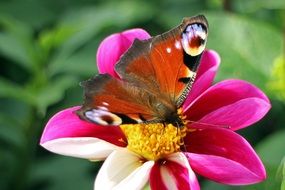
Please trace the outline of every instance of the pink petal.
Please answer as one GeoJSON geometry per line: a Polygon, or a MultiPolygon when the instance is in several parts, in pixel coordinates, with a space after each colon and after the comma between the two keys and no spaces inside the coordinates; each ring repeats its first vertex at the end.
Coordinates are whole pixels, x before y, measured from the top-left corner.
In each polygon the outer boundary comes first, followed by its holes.
{"type": "Polygon", "coordinates": [[[109,36],[103,40],[99,46],[97,53],[97,64],[99,71],[99,73],[107,73],[115,77],[118,77],[117,73],[114,70],[114,66],[120,58],[132,44],[135,39],[143,40],[146,39],[150,38],[150,36],[147,32],[142,29],[130,29],[132,30],[127,30],[121,33],[117,33],[109,36]]]}
{"type": "Polygon", "coordinates": [[[91,137],[93,137],[101,139],[111,143],[115,145],[125,147],[127,141],[123,133],[119,127],[115,126],[100,126],[80,119],[74,112],[81,108],[78,106],[69,108],[62,111],[53,116],[48,122],[41,137],[40,144],[56,139],[63,138],[91,137]]]}
{"type": "Polygon", "coordinates": [[[198,70],[197,76],[192,88],[185,101],[183,107],[188,107],[190,103],[212,85],[215,76],[219,66],[220,62],[220,58],[218,54],[215,51],[211,50],[206,50],[203,54],[201,61],[201,63],[198,70]]]}
{"type": "Polygon", "coordinates": [[[188,153],[189,161],[193,170],[201,175],[220,183],[235,185],[241,185],[257,183],[265,179],[266,175],[265,169],[260,159],[247,141],[243,138],[234,132],[226,129],[220,129],[216,128],[214,129],[207,129],[193,132],[188,134],[184,141],[186,145],[188,153]]]}
{"type": "Polygon", "coordinates": [[[157,161],[153,167],[150,174],[150,185],[152,190],[156,190],[157,189],[161,190],[168,189],[177,190],[181,189],[186,190],[198,190],[200,189],[199,184],[194,173],[190,167],[190,166],[187,159],[184,154],[180,153],[174,153],[169,156],[163,160],[157,161]]]}
{"type": "Polygon", "coordinates": [[[130,29],[125,31],[121,33],[127,40],[131,41],[131,43],[135,40],[133,39],[145,40],[150,38],[151,37],[145,30],[138,28],[134,28],[136,29],[130,29]]]}
{"type": "Polygon", "coordinates": [[[142,189],[148,181],[150,171],[154,163],[153,161],[142,162],[142,158],[126,149],[122,150],[114,151],[106,160],[102,166],[98,174],[94,185],[94,189],[98,190],[105,189],[118,189],[116,190],[123,189],[142,189]]]}
{"type": "MultiPolygon", "coordinates": [[[[184,113],[187,117],[188,120],[193,121],[198,121],[204,117],[208,114],[223,107],[228,106],[237,102],[243,100],[250,98],[255,98],[260,100],[258,104],[262,102],[265,107],[259,110],[254,110],[256,117],[253,117],[249,123],[253,123],[257,121],[267,112],[269,107],[268,104],[270,104],[268,99],[263,92],[253,85],[247,82],[241,80],[237,80],[231,79],[233,80],[227,80],[220,82],[213,86],[209,88],[192,102],[188,107],[184,107],[184,113]]],[[[243,106],[249,106],[243,110],[249,110],[253,107],[249,104],[243,104],[243,106]]],[[[229,110],[225,109],[224,112],[231,111],[238,111],[233,107],[226,107],[231,109],[229,110]]],[[[239,120],[247,114],[242,114],[237,117],[231,119],[235,119],[239,120]]],[[[215,118],[211,117],[212,121],[207,120],[208,124],[215,123],[215,118]]],[[[230,123],[223,123],[224,126],[228,126],[232,127],[230,123]]],[[[237,126],[233,127],[233,129],[245,127],[241,125],[242,126],[237,126]]]]}
{"type": "Polygon", "coordinates": [[[271,105],[267,102],[262,99],[258,98],[246,98],[229,105],[219,108],[210,113],[206,115],[196,123],[190,125],[191,128],[198,128],[200,129],[212,127],[216,127],[218,126],[228,128],[229,126],[231,130],[237,130],[243,128],[252,124],[264,117],[264,115],[268,112],[271,107],[271,105]],[[206,125],[210,123],[212,125],[206,125]]]}
{"type": "Polygon", "coordinates": [[[197,74],[197,79],[203,75],[209,70],[213,69],[216,72],[220,64],[221,59],[220,58],[219,54],[213,50],[205,50],[202,56],[201,61],[197,74]]]}
{"type": "Polygon", "coordinates": [[[41,144],[41,146],[50,151],[59,154],[67,156],[71,156],[79,158],[83,158],[88,159],[93,161],[102,160],[103,160],[115,150],[122,148],[117,146],[100,139],[92,137],[77,137],[75,138],[61,138],[48,141],[45,142],[41,144]]]}

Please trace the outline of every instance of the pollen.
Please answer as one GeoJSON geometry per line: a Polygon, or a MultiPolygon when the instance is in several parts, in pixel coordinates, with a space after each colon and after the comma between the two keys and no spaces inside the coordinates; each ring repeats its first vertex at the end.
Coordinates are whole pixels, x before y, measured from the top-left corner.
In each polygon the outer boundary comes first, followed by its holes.
{"type": "Polygon", "coordinates": [[[132,151],[140,155],[148,160],[157,160],[166,156],[173,153],[180,151],[180,147],[184,145],[183,138],[187,135],[187,131],[186,127],[180,127],[178,128],[171,124],[155,123],[149,123],[145,124],[141,123],[142,124],[125,124],[120,126],[127,138],[128,144],[127,148],[132,151]]]}

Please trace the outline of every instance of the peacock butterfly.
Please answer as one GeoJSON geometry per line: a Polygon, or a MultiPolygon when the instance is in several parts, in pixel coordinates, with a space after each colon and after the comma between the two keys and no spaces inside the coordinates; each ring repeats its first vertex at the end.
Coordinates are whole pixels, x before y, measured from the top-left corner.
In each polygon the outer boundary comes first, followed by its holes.
{"type": "Polygon", "coordinates": [[[80,118],[101,125],[115,125],[145,123],[170,123],[177,127],[181,127],[183,125],[179,114],[179,110],[193,84],[200,61],[201,56],[204,50],[207,39],[208,29],[208,24],[206,19],[202,14],[194,17],[184,18],[181,24],[175,28],[167,32],[144,41],[136,40],[115,66],[115,70],[121,79],[114,78],[107,74],[100,74],[82,83],[85,92],[85,100],[83,106],[77,112],[80,118]]]}

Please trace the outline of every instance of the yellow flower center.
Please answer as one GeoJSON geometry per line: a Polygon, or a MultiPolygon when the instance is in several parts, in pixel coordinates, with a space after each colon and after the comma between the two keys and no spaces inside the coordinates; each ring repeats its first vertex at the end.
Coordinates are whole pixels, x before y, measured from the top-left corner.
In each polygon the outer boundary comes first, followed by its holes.
{"type": "Polygon", "coordinates": [[[125,124],[120,126],[127,138],[128,144],[127,148],[132,151],[140,155],[148,160],[157,160],[169,154],[174,153],[180,151],[180,147],[184,144],[183,139],[187,135],[187,130],[185,126],[178,128],[171,124],[155,123],[142,124],[125,124]]]}

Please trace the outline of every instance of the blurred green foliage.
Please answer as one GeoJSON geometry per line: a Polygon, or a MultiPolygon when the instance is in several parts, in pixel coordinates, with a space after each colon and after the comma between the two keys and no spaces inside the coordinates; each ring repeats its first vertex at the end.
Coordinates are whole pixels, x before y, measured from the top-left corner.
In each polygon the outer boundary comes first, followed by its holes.
{"type": "Polygon", "coordinates": [[[201,187],[206,190],[217,189],[228,190],[233,189],[258,190],[279,189],[283,180],[282,186],[284,190],[284,166],[281,162],[285,155],[285,63],[284,59],[285,25],[285,0],[270,1],[266,0],[180,0],[173,1],[169,0],[160,1],[128,0],[117,1],[67,0],[0,0],[0,106],[0,190],[20,190],[45,189],[49,190],[70,189],[92,189],[94,178],[101,164],[78,159],[54,155],[44,150],[38,145],[40,136],[46,122],[53,114],[62,109],[75,105],[79,105],[82,100],[82,89],[78,86],[79,82],[96,74],[95,56],[98,45],[103,38],[112,33],[135,27],[145,28],[151,35],[157,35],[179,24],[183,17],[202,13],[208,18],[210,26],[208,48],[214,49],[221,55],[222,63],[216,81],[228,78],[238,78],[247,80],[265,91],[272,101],[272,108],[270,112],[261,122],[240,132],[255,146],[267,169],[268,177],[266,181],[256,185],[241,187],[233,187],[221,185],[201,179],[201,187]]]}

